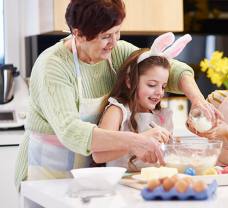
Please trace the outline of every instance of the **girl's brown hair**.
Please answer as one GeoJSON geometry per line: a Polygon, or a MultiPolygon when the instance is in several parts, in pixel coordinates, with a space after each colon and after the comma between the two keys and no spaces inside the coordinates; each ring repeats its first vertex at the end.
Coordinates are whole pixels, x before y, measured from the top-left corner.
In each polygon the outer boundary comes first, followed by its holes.
{"type": "Polygon", "coordinates": [[[125,6],[122,0],[71,0],[68,6],[65,14],[65,18],[68,25],[71,31],[76,28],[80,31],[82,35],[86,37],[88,41],[94,39],[99,33],[104,32],[108,30],[114,26],[120,25],[125,17],[125,6]]]}
{"type": "MultiPolygon", "coordinates": [[[[139,49],[131,54],[122,66],[118,74],[118,78],[112,91],[110,94],[111,97],[113,97],[123,104],[128,104],[131,112],[132,112],[130,119],[129,127],[135,132],[138,132],[136,120],[135,122],[135,115],[137,112],[138,107],[137,94],[139,80],[140,76],[144,74],[150,68],[154,66],[161,66],[165,68],[170,69],[170,65],[168,60],[164,57],[160,56],[152,56],[148,58],[147,58],[138,64],[137,65],[137,60],[140,55],[144,52],[150,50],[148,49],[139,49]],[[127,81],[129,83],[130,87],[130,89],[127,85],[127,81]]],[[[160,109],[160,104],[158,104],[155,109],[160,109]]]]}

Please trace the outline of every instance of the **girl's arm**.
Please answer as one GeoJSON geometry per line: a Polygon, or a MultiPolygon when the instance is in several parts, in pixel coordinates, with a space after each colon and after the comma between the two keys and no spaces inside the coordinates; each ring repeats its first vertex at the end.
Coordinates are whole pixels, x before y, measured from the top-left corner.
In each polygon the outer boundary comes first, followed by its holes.
{"type": "MultiPolygon", "coordinates": [[[[121,109],[119,107],[112,105],[105,111],[101,119],[99,126],[100,128],[109,130],[118,131],[119,131],[123,118],[123,114],[121,109]]],[[[94,152],[92,154],[93,158],[96,163],[104,163],[109,161],[114,160],[128,153],[127,149],[122,147],[122,149],[115,151],[104,151],[98,152],[100,151],[94,152]]]]}

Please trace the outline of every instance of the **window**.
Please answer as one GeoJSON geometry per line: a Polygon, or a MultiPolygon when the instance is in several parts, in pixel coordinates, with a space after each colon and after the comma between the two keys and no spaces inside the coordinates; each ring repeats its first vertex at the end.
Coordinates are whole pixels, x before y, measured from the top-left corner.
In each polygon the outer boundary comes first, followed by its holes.
{"type": "Polygon", "coordinates": [[[4,40],[4,22],[3,15],[4,17],[3,4],[3,0],[0,0],[0,65],[4,64],[4,45],[5,47],[4,40]]]}

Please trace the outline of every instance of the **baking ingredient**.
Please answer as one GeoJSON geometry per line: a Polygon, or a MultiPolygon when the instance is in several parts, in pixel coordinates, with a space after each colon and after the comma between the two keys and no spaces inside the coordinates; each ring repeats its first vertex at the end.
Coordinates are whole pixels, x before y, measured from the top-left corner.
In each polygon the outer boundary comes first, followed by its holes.
{"type": "Polygon", "coordinates": [[[191,177],[184,177],[183,179],[190,187],[193,183],[193,181],[191,177]]]}
{"type": "Polygon", "coordinates": [[[186,181],[182,179],[181,181],[181,179],[177,181],[175,185],[176,190],[181,193],[186,192],[189,186],[186,181]]]}
{"type": "Polygon", "coordinates": [[[160,181],[157,179],[152,179],[154,180],[150,180],[147,185],[147,188],[152,191],[157,187],[160,185],[160,181]]]}
{"type": "Polygon", "coordinates": [[[170,177],[177,174],[178,172],[179,171],[175,168],[163,167],[158,168],[156,167],[145,167],[147,168],[142,168],[141,171],[141,176],[147,180],[158,179],[168,177],[170,177]]]}
{"type": "Polygon", "coordinates": [[[197,192],[201,192],[205,190],[207,187],[207,185],[202,181],[198,181],[194,182],[192,186],[193,190],[197,192]]]}
{"type": "Polygon", "coordinates": [[[162,184],[163,188],[165,191],[169,191],[170,189],[174,187],[175,183],[175,181],[171,178],[166,178],[163,182],[162,184]]]}
{"type": "Polygon", "coordinates": [[[202,175],[204,171],[205,170],[211,167],[211,165],[216,163],[217,159],[217,157],[216,155],[206,156],[204,157],[200,155],[194,154],[190,155],[182,155],[182,156],[174,154],[168,154],[165,158],[166,166],[169,167],[177,168],[179,173],[184,173],[185,169],[190,167],[194,169],[196,175],[202,175]]]}
{"type": "Polygon", "coordinates": [[[193,127],[199,132],[205,132],[211,129],[212,127],[212,122],[207,119],[206,116],[205,116],[197,109],[196,109],[192,111],[190,116],[191,118],[193,127]]]}

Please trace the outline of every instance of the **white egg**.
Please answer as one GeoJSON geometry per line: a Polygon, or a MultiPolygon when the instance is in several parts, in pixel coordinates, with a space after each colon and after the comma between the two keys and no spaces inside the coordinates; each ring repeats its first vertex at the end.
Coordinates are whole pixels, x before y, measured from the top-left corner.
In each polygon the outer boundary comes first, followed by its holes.
{"type": "Polygon", "coordinates": [[[193,117],[192,120],[193,124],[195,129],[200,132],[204,132],[210,130],[212,128],[212,124],[206,117],[202,116],[200,117],[193,117]]]}

